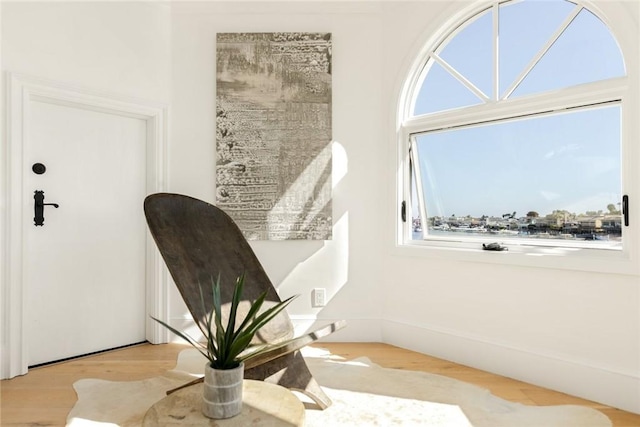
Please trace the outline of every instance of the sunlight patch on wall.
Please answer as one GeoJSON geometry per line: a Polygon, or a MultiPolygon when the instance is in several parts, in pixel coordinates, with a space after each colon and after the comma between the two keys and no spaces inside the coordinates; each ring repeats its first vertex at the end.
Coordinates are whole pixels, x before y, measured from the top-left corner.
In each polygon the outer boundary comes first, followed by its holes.
{"type": "Polygon", "coordinates": [[[270,235],[279,237],[283,239],[300,239],[303,233],[307,239],[316,240],[327,240],[331,238],[332,219],[331,214],[331,154],[332,150],[331,145],[327,145],[309,164],[288,187],[267,215],[266,223],[270,235]],[[285,221],[288,211],[293,208],[299,212],[295,222],[285,221]],[[302,201],[299,196],[307,194],[307,199],[302,201]]]}
{"type": "Polygon", "coordinates": [[[333,161],[332,172],[332,188],[336,188],[343,178],[347,175],[348,167],[348,160],[347,156],[346,151],[343,145],[337,141],[334,141],[332,145],[332,157],[333,161]]]}

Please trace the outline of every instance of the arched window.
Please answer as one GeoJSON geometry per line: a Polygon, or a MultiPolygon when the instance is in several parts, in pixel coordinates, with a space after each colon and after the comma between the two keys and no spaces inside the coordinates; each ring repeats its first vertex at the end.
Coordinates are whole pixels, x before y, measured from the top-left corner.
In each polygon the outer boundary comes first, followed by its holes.
{"type": "Polygon", "coordinates": [[[405,180],[403,195],[405,219],[401,242],[410,244],[451,245],[458,243],[481,249],[496,241],[503,247],[555,247],[611,250],[622,249],[625,232],[623,150],[624,109],[629,90],[624,60],[617,42],[605,23],[580,3],[563,0],[495,1],[443,34],[425,55],[406,85],[405,100],[400,115],[400,140],[408,153],[404,162],[405,180]]]}

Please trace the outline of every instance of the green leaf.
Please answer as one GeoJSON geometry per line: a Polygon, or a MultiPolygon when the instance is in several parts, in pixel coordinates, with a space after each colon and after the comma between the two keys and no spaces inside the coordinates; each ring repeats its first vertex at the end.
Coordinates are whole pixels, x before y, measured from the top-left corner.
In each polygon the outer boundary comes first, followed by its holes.
{"type": "Polygon", "coordinates": [[[229,316],[225,339],[227,342],[231,342],[233,339],[233,335],[235,331],[235,326],[237,311],[244,288],[244,273],[237,280],[232,299],[231,308],[229,316]]]}
{"type": "Polygon", "coordinates": [[[267,291],[265,291],[259,295],[257,299],[253,302],[245,318],[238,329],[237,328],[236,334],[238,334],[245,330],[248,325],[253,321],[253,319],[258,312],[262,306],[267,295],[267,291]]]}
{"type": "Polygon", "coordinates": [[[212,282],[213,304],[213,312],[215,312],[214,320],[215,326],[215,333],[209,328],[209,339],[212,339],[211,335],[214,335],[218,351],[217,358],[220,359],[226,359],[226,355],[228,351],[225,339],[225,331],[222,322],[220,287],[220,278],[219,276],[217,282],[212,282]]]}

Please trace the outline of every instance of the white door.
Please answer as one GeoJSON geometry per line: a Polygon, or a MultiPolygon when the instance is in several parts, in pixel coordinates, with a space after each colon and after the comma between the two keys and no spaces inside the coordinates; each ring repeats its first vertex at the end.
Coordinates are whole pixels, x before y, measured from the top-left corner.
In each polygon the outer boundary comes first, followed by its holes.
{"type": "Polygon", "coordinates": [[[139,342],[145,340],[145,264],[146,226],[142,206],[146,191],[146,122],[140,119],[88,109],[32,100],[29,104],[29,114],[24,141],[23,165],[24,201],[23,207],[25,324],[24,328],[29,366],[139,342]],[[43,206],[44,223],[40,226],[34,225],[34,194],[35,190],[44,191],[44,203],[57,203],[59,207],[43,206]],[[47,170],[40,174],[33,171],[32,166],[37,163],[43,164],[47,170]]]}

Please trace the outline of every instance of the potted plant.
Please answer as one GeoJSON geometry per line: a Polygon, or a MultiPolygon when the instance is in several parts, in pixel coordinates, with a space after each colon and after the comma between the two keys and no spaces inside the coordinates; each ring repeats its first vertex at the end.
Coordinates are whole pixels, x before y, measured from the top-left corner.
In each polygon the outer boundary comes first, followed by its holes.
{"type": "Polygon", "coordinates": [[[203,321],[202,330],[207,343],[201,343],[186,333],[179,331],[161,320],[152,318],[196,348],[208,360],[205,366],[204,388],[202,411],[205,416],[216,419],[229,418],[239,414],[242,408],[242,382],[244,374],[244,361],[259,355],[283,343],[251,345],[254,335],[288,305],[297,295],[289,298],[261,312],[260,312],[268,292],[263,292],[255,301],[251,302],[246,316],[242,319],[236,319],[244,287],[244,274],[236,280],[227,323],[223,326],[222,305],[220,294],[220,277],[211,286],[213,306],[210,311],[206,309],[204,294],[200,285],[200,295],[204,313],[208,313],[203,321]]]}

